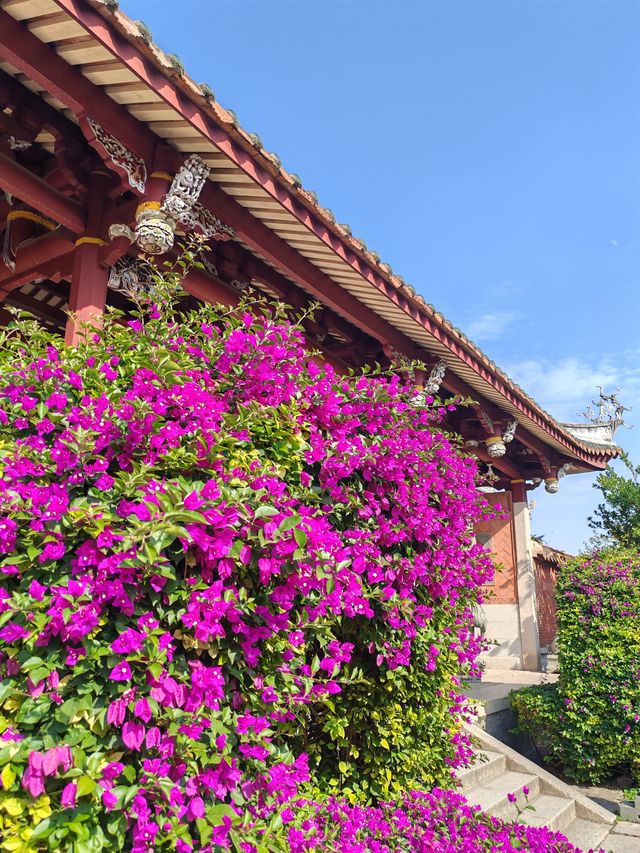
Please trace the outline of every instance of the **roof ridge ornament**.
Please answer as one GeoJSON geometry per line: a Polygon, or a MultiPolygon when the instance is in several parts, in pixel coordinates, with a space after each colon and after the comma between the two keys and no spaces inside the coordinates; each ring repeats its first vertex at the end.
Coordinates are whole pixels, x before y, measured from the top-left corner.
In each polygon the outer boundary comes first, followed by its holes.
{"type": "Polygon", "coordinates": [[[614,435],[621,426],[628,429],[633,428],[624,422],[624,413],[632,410],[624,405],[618,400],[619,388],[611,394],[604,393],[603,386],[598,385],[599,396],[597,400],[593,400],[580,415],[586,419],[588,423],[562,423],[563,427],[576,438],[585,443],[602,446],[614,446],[614,435]]]}
{"type": "Polygon", "coordinates": [[[580,416],[585,417],[590,423],[600,425],[604,424],[612,427],[612,435],[620,426],[630,429],[631,427],[624,422],[623,413],[632,410],[632,407],[627,407],[620,403],[617,395],[621,392],[619,387],[611,394],[605,394],[602,385],[596,385],[599,392],[599,399],[591,402],[580,416]]]}

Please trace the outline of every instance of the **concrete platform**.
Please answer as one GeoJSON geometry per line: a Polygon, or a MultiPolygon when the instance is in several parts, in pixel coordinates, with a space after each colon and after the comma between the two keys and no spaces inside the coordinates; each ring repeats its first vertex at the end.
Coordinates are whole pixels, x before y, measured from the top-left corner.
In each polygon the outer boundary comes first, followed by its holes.
{"type": "Polygon", "coordinates": [[[513,732],[516,722],[509,701],[509,693],[525,686],[547,683],[554,683],[559,679],[557,674],[508,669],[503,670],[487,669],[484,673],[481,681],[471,682],[465,686],[463,693],[475,704],[477,715],[477,725],[491,735],[535,761],[535,751],[530,738],[523,737],[513,732]]]}
{"type": "Polygon", "coordinates": [[[486,670],[481,681],[469,683],[464,691],[465,695],[484,706],[486,714],[495,713],[510,707],[508,697],[511,692],[525,686],[547,683],[555,683],[558,679],[558,673],[531,672],[511,669],[505,670],[492,669],[486,670]]]}

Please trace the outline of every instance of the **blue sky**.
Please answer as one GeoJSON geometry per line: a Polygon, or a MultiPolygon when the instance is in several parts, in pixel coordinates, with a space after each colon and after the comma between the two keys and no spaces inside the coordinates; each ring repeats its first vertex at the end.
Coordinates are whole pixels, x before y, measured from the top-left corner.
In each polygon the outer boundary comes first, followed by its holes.
{"type": "MultiPolygon", "coordinates": [[[[533,397],[559,419],[576,420],[601,383],[610,391],[620,386],[634,429],[619,433],[620,442],[640,462],[640,58],[640,3],[635,0],[349,0],[122,0],[123,11],[147,24],[160,47],[179,55],[192,78],[211,85],[219,101],[236,112],[242,125],[262,139],[320,200],[425,297],[468,334],[533,397]]],[[[565,478],[556,497],[534,491],[533,528],[555,546],[575,550],[591,535],[585,520],[598,500],[589,475],[565,478]]]]}

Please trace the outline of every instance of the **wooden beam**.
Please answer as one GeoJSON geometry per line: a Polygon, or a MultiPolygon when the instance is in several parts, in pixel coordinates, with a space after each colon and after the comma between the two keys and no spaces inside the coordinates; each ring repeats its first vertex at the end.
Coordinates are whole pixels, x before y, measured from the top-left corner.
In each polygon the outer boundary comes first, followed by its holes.
{"type": "Polygon", "coordinates": [[[58,111],[39,96],[18,82],[18,80],[0,69],[0,97],[4,103],[18,108],[21,113],[24,108],[28,111],[30,119],[34,120],[38,119],[41,128],[47,130],[56,139],[63,137],[70,137],[74,139],[83,139],[82,133],[76,125],[62,113],[58,111]]]}
{"type": "Polygon", "coordinates": [[[11,304],[29,311],[37,317],[41,317],[49,320],[54,323],[63,330],[68,319],[66,315],[59,307],[50,305],[44,300],[38,300],[31,294],[25,294],[17,290],[8,296],[5,304],[11,304]]]}
{"type": "Polygon", "coordinates": [[[0,187],[44,215],[49,217],[67,228],[74,233],[81,233],[84,228],[84,215],[81,207],[53,188],[40,178],[4,154],[0,153],[0,187]]]}
{"type": "Polygon", "coordinates": [[[70,276],[73,263],[73,252],[69,251],[66,255],[57,256],[47,261],[40,261],[33,267],[18,271],[6,277],[0,279],[0,302],[4,301],[8,294],[25,284],[39,280],[70,276]]]}
{"type": "Polygon", "coordinates": [[[0,267],[0,292],[7,292],[38,276],[40,268],[45,268],[50,273],[52,268],[52,264],[59,263],[61,270],[66,270],[68,266],[66,261],[73,251],[74,247],[73,235],[63,230],[62,232],[54,231],[42,236],[20,250],[15,258],[15,270],[0,267]]]}
{"type": "Polygon", "coordinates": [[[504,474],[511,479],[521,479],[523,475],[515,464],[506,456],[495,458],[489,456],[485,449],[479,447],[473,449],[473,455],[486,464],[491,466],[504,474]]]}
{"type": "Polygon", "coordinates": [[[221,304],[233,306],[237,305],[239,300],[239,294],[229,286],[216,277],[206,273],[205,271],[197,269],[191,269],[185,278],[183,284],[185,290],[190,294],[204,302],[211,304],[221,304]]]}

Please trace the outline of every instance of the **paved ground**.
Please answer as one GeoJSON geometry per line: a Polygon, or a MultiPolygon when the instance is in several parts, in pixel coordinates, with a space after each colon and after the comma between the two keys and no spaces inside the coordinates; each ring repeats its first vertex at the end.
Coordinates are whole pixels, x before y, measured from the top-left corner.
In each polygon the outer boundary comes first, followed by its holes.
{"type": "Polygon", "coordinates": [[[602,847],[610,853],[640,853],[640,824],[627,822],[617,822],[609,836],[602,843],[602,847]]]}
{"type": "Polygon", "coordinates": [[[466,690],[466,694],[471,697],[483,702],[507,696],[509,692],[524,686],[545,683],[555,683],[558,679],[558,674],[552,673],[531,672],[516,670],[507,670],[487,669],[483,674],[481,682],[472,682],[466,690]]]}

